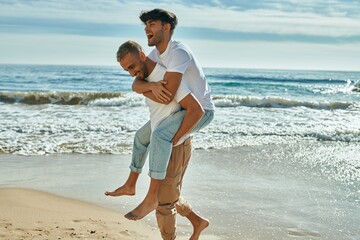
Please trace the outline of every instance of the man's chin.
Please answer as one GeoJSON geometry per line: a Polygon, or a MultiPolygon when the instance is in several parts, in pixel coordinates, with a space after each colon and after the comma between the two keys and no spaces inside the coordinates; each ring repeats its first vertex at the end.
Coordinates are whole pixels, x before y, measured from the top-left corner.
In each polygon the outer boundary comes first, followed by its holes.
{"type": "Polygon", "coordinates": [[[142,75],[137,76],[138,79],[145,80],[146,76],[145,78],[144,75],[140,74],[142,75]]]}

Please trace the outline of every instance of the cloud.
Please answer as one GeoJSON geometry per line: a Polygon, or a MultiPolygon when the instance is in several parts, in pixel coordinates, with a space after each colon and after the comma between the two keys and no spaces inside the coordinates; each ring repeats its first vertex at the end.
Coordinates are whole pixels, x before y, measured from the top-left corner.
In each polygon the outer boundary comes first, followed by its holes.
{"type": "MultiPolygon", "coordinates": [[[[0,1],[0,14],[2,22],[0,31],[9,30],[9,26],[14,27],[24,25],[27,29],[44,27],[43,31],[49,31],[46,25],[61,29],[66,32],[66,28],[75,29],[89,29],[88,34],[97,29],[101,35],[103,30],[109,28],[109,32],[116,27],[129,26],[124,30],[129,32],[130,26],[141,27],[138,17],[141,10],[161,7],[176,13],[179,18],[179,26],[188,29],[195,29],[213,30],[214,35],[224,32],[228,35],[239,36],[247,34],[254,36],[264,34],[270,36],[269,39],[278,39],[279,35],[293,40],[295,35],[305,40],[303,36],[315,36],[317,40],[325,37],[336,38],[343,38],[343,41],[360,41],[360,17],[353,12],[360,12],[360,5],[355,1],[316,0],[290,1],[219,1],[215,0],[204,3],[200,1],[161,1],[155,4],[143,1],[135,1],[131,2],[107,0],[103,1],[92,0],[88,1],[81,0],[75,1],[66,0],[60,1],[49,0],[27,1],[0,1]],[[37,19],[36,24],[31,24],[31,19],[37,19]]],[[[79,34],[86,34],[85,31],[79,31],[79,34]]],[[[114,31],[115,36],[118,31],[114,31]]]]}
{"type": "Polygon", "coordinates": [[[193,16],[189,17],[185,14],[188,9],[180,8],[178,9],[178,13],[184,16],[182,21],[184,26],[191,27],[199,27],[238,32],[263,33],[273,33],[287,35],[287,34],[294,35],[292,34],[319,36],[329,36],[333,37],[350,36],[360,36],[360,20],[340,17],[330,17],[318,15],[310,13],[288,13],[275,10],[249,10],[240,12],[232,10],[219,10],[211,7],[201,14],[204,9],[192,9],[193,16]]]}
{"type": "Polygon", "coordinates": [[[333,0],[304,0],[300,1],[294,0],[290,0],[286,1],[263,1],[262,6],[267,9],[271,9],[278,10],[285,12],[291,12],[314,13],[330,17],[337,17],[341,16],[343,17],[358,18],[358,13],[360,9],[359,1],[353,0],[347,0],[343,1],[333,0]]]}
{"type": "Polygon", "coordinates": [[[99,0],[61,0],[0,0],[0,63],[77,64],[110,65],[115,64],[114,53],[121,42],[130,39],[137,41],[146,48],[146,38],[144,37],[143,26],[138,17],[141,10],[150,10],[158,7],[173,11],[179,17],[179,26],[173,38],[186,42],[193,50],[203,66],[214,67],[286,68],[329,69],[358,70],[360,65],[359,61],[360,27],[360,5],[359,1],[315,0],[255,0],[251,1],[241,0],[160,0],[155,3],[147,1],[99,0]]]}
{"type": "Polygon", "coordinates": [[[66,0],[61,1],[47,0],[28,1],[24,0],[17,0],[13,1],[0,1],[0,16],[5,17],[17,17],[28,18],[49,19],[68,20],[92,23],[111,23],[129,20],[132,24],[137,19],[137,15],[133,14],[137,4],[127,4],[121,1],[105,0],[101,1],[95,0],[87,0],[89,1],[80,0],[76,1],[66,0]]]}

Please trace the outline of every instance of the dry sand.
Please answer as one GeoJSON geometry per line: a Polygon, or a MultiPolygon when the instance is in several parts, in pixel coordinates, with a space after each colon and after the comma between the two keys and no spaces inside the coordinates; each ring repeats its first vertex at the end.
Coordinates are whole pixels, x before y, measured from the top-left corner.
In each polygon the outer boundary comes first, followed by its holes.
{"type": "Polygon", "coordinates": [[[6,240],[21,239],[120,239],[124,240],[129,239],[133,240],[138,239],[161,239],[158,229],[153,229],[141,222],[136,222],[125,219],[121,213],[116,211],[104,208],[81,201],[66,198],[43,192],[28,189],[14,188],[2,188],[0,191],[0,239],[6,240]]]}

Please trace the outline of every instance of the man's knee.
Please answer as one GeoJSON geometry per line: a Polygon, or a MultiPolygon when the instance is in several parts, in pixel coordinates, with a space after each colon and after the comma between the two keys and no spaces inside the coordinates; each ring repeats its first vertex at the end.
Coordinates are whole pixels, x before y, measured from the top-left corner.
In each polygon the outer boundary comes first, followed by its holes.
{"type": "Polygon", "coordinates": [[[172,137],[173,137],[171,132],[167,132],[169,131],[165,128],[164,128],[159,127],[154,130],[153,131],[151,137],[151,138],[155,140],[160,140],[158,139],[162,140],[171,141],[172,137]]]}
{"type": "Polygon", "coordinates": [[[141,129],[138,129],[135,133],[135,134],[134,138],[139,139],[139,140],[145,138],[146,134],[146,132],[141,129]]]}
{"type": "Polygon", "coordinates": [[[145,142],[150,142],[151,128],[150,121],[148,122],[136,131],[135,136],[135,138],[139,139],[145,142]]]}

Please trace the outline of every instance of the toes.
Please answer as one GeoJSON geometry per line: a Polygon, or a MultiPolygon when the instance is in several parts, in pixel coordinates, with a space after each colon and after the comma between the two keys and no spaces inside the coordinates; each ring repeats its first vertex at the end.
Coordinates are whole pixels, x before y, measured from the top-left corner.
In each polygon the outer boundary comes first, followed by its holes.
{"type": "Polygon", "coordinates": [[[129,213],[128,213],[125,215],[123,216],[126,218],[130,220],[131,220],[132,214],[130,211],[129,213]]]}
{"type": "Polygon", "coordinates": [[[125,217],[126,218],[130,220],[138,220],[138,216],[134,214],[131,212],[130,212],[126,214],[125,217]]]}

